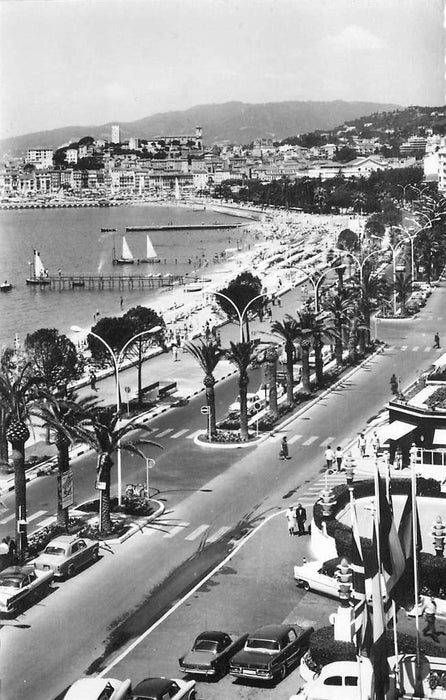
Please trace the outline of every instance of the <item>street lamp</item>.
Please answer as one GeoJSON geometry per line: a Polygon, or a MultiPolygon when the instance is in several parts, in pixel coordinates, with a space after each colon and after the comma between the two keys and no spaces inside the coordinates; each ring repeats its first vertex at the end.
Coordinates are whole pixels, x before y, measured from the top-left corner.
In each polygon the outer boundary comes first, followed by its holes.
{"type": "MultiPolygon", "coordinates": [[[[115,392],[116,411],[118,418],[118,426],[121,406],[119,375],[120,365],[125,351],[130,344],[138,338],[144,335],[156,332],[162,327],[156,325],[152,328],[138,333],[127,341],[117,356],[109,344],[99,335],[92,331],[87,332],[101,342],[107,349],[113,361],[115,377],[115,392]]],[[[122,465],[120,444],[118,441],[117,450],[117,464],[118,486],[118,505],[122,505],[122,465]]],[[[77,333],[85,330],[78,326],[71,326],[72,331],[77,333]]]]}
{"type": "Polygon", "coordinates": [[[372,256],[380,252],[379,250],[374,250],[368,254],[361,260],[355,255],[349,251],[344,251],[340,249],[334,249],[341,253],[352,258],[357,264],[359,269],[360,283],[362,287],[363,277],[363,272],[364,266],[367,260],[372,256]]]}
{"type": "Polygon", "coordinates": [[[322,273],[316,278],[313,274],[308,271],[298,267],[299,266],[294,266],[305,275],[306,279],[310,281],[313,287],[314,293],[314,297],[315,313],[318,313],[319,307],[319,297],[318,295],[319,287],[326,275],[326,273],[322,273]]]}
{"type": "MultiPolygon", "coordinates": [[[[220,292],[212,291],[211,294],[219,296],[223,298],[230,303],[235,310],[237,314],[239,322],[240,336],[240,343],[244,342],[243,323],[244,318],[245,314],[254,301],[263,297],[267,295],[263,294],[260,294],[256,296],[248,302],[241,313],[238,308],[234,302],[226,295],[220,292]]],[[[247,339],[249,342],[249,328],[248,323],[246,318],[247,332],[247,339]]]]}

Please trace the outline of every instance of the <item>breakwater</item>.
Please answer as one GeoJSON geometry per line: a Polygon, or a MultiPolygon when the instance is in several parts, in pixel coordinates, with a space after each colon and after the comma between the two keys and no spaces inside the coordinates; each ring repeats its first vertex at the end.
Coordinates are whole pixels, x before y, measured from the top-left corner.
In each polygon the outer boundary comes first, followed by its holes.
{"type": "Polygon", "coordinates": [[[237,229],[244,225],[240,223],[207,223],[203,222],[200,224],[173,224],[161,225],[129,226],[125,227],[127,232],[156,231],[172,231],[179,230],[181,231],[207,229],[205,230],[214,229],[237,229]]]}

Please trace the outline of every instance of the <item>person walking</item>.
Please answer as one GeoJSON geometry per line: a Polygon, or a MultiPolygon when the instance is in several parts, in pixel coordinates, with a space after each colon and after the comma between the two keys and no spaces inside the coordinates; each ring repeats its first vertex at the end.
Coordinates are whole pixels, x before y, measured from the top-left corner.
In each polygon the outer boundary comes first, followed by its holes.
{"type": "Polygon", "coordinates": [[[341,446],[337,446],[335,454],[335,458],[336,462],[337,470],[339,472],[342,470],[343,454],[341,446]]]}
{"type": "Polygon", "coordinates": [[[306,534],[305,526],[306,518],[307,520],[306,509],[299,502],[295,512],[296,516],[297,526],[299,536],[306,534]]]}
{"type": "Polygon", "coordinates": [[[434,336],[434,347],[435,349],[439,349],[440,347],[440,337],[438,332],[436,332],[434,336]]]}
{"type": "Polygon", "coordinates": [[[335,458],[335,454],[330,445],[328,445],[326,450],[324,454],[326,462],[326,468],[328,472],[331,472],[333,465],[334,460],[335,458]]]}
{"type": "Polygon", "coordinates": [[[426,626],[423,630],[423,637],[431,636],[434,642],[439,642],[438,634],[435,626],[436,622],[436,618],[437,606],[434,597],[430,596],[423,606],[423,611],[426,622],[426,626]]]}
{"type": "Polygon", "coordinates": [[[288,525],[288,531],[290,536],[295,536],[296,534],[296,529],[297,525],[296,518],[296,514],[294,508],[290,506],[287,510],[286,513],[286,517],[288,525]]]}
{"type": "Polygon", "coordinates": [[[122,295],[120,298],[120,307],[122,311],[123,307],[124,301],[122,295]]]}
{"type": "Polygon", "coordinates": [[[364,458],[366,455],[366,440],[365,436],[363,432],[361,432],[358,439],[358,447],[360,454],[361,458],[364,458]]]}
{"type": "Polygon", "coordinates": [[[93,391],[97,391],[96,380],[96,375],[94,371],[91,371],[90,376],[90,387],[93,391]]]}
{"type": "Polygon", "coordinates": [[[279,457],[282,460],[286,460],[290,459],[288,448],[288,445],[286,436],[282,437],[281,446],[279,457]]]}
{"type": "Polygon", "coordinates": [[[376,457],[378,453],[378,451],[380,447],[380,441],[377,433],[374,429],[373,434],[371,440],[371,444],[374,456],[376,457]]]}
{"type": "Polygon", "coordinates": [[[177,345],[173,345],[172,348],[173,357],[173,361],[175,361],[175,362],[179,360],[178,353],[178,349],[177,345]]]}

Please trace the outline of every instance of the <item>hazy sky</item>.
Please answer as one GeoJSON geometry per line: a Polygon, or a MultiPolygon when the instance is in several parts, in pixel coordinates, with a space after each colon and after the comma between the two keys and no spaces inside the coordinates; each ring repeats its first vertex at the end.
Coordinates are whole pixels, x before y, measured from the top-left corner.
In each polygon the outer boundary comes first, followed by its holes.
{"type": "Polygon", "coordinates": [[[0,138],[67,125],[84,125],[129,121],[163,111],[189,108],[197,104],[218,103],[234,100],[257,102],[292,100],[360,100],[436,106],[446,103],[444,81],[443,0],[0,0],[0,138]]]}

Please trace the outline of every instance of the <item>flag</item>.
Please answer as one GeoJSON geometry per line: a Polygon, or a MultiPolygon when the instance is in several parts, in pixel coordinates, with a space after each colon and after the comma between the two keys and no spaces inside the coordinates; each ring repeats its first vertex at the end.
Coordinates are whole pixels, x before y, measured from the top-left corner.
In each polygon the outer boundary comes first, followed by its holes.
{"type": "Polygon", "coordinates": [[[389,595],[391,591],[405,570],[405,557],[394,521],[392,512],[385,493],[384,484],[378,472],[376,475],[378,487],[378,492],[376,496],[378,499],[378,533],[375,534],[379,540],[379,554],[382,565],[382,572],[385,584],[385,592],[389,595]]]}
{"type": "MultiPolygon", "coordinates": [[[[412,497],[408,495],[403,511],[398,529],[398,534],[404,555],[406,560],[412,558],[414,549],[413,536],[413,526],[412,519],[413,515],[412,504],[412,497]]],[[[417,548],[421,550],[422,544],[421,533],[417,509],[416,508],[417,538],[417,548]]]]}
{"type": "Polygon", "coordinates": [[[351,564],[352,572],[352,595],[354,602],[353,612],[354,616],[353,624],[357,652],[358,656],[362,652],[367,624],[367,608],[365,586],[365,572],[358,526],[356,509],[354,503],[352,503],[352,560],[351,564]]]}

